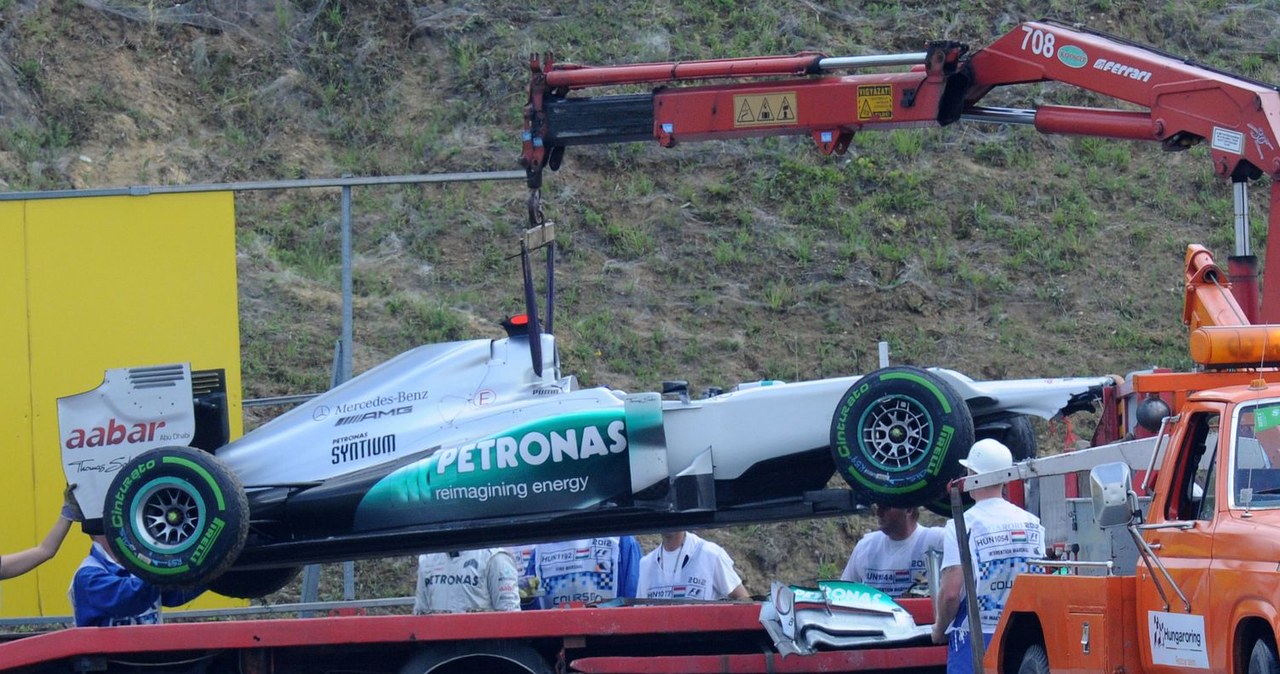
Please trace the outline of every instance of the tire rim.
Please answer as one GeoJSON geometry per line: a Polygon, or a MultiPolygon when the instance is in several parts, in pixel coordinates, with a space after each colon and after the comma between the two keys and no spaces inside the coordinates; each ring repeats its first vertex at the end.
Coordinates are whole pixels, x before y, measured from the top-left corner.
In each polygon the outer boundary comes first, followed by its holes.
{"type": "Polygon", "coordinates": [[[861,437],[866,457],[878,466],[888,471],[900,471],[908,469],[921,462],[928,456],[933,436],[933,425],[931,417],[923,407],[913,399],[905,397],[891,397],[866,410],[861,427],[861,437]]]}
{"type": "Polygon", "coordinates": [[[186,481],[168,478],[153,481],[140,491],[134,502],[134,528],[142,544],[153,551],[163,553],[174,553],[182,551],[194,544],[203,528],[204,501],[197,489],[186,481]]]}

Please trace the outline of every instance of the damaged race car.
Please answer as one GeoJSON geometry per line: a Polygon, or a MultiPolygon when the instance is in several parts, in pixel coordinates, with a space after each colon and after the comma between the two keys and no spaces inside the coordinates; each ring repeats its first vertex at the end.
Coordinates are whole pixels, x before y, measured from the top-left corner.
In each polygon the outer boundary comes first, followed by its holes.
{"type": "Polygon", "coordinates": [[[100,387],[57,401],[65,478],[77,485],[89,533],[104,532],[118,560],[139,577],[161,586],[201,586],[229,596],[257,597],[283,587],[302,564],[556,539],[849,514],[874,501],[891,505],[926,504],[938,499],[976,437],[999,437],[1025,457],[1035,450],[1026,414],[1049,418],[1091,408],[1110,377],[978,382],[951,370],[893,366],[860,376],[797,382],[755,381],[693,400],[682,383],[668,382],[662,392],[629,393],[605,387],[583,387],[562,372],[550,321],[553,293],[547,289],[545,329],[538,320],[527,252],[524,248],[526,315],[505,320],[506,337],[424,345],[395,357],[229,443],[225,386],[221,373],[177,364],[108,370],[100,387]],[[836,472],[852,489],[828,488],[836,472]]]}

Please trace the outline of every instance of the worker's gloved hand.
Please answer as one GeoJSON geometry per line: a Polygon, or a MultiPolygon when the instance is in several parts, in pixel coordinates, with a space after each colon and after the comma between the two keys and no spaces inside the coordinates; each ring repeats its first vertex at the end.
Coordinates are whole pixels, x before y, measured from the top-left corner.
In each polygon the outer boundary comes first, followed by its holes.
{"type": "Polygon", "coordinates": [[[522,603],[533,599],[543,594],[540,588],[540,579],[535,576],[527,576],[519,579],[518,584],[518,591],[522,603]]]}
{"type": "Polygon", "coordinates": [[[73,493],[76,488],[77,484],[68,484],[64,492],[64,503],[61,509],[60,516],[72,522],[83,522],[84,518],[83,514],[73,493]]]}

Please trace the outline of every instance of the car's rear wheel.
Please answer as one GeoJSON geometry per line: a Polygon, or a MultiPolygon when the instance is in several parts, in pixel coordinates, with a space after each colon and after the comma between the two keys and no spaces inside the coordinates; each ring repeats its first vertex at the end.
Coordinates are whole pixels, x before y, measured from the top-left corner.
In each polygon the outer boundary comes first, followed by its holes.
{"type": "Polygon", "coordinates": [[[247,538],[249,521],[247,499],[240,479],[211,453],[186,447],[167,447],[147,451],[131,460],[113,479],[105,504],[104,519],[106,538],[117,560],[130,571],[149,583],[164,587],[203,587],[223,572],[235,561],[247,538]]]}
{"type": "Polygon", "coordinates": [[[285,587],[299,575],[302,567],[293,566],[274,568],[230,571],[223,573],[209,583],[208,590],[227,597],[248,599],[259,598],[277,592],[285,587]]]}
{"type": "Polygon", "coordinates": [[[973,421],[966,403],[945,380],[925,370],[901,366],[880,369],[857,380],[840,399],[833,417],[830,434],[832,457],[841,476],[858,493],[863,501],[898,507],[925,505],[943,495],[947,483],[959,475],[959,461],[974,441],[973,421]]]}

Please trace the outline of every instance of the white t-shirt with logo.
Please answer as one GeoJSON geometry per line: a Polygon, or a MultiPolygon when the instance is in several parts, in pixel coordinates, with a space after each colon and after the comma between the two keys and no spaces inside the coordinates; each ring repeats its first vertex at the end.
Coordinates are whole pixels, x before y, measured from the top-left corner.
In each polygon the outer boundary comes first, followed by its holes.
{"type": "MultiPolygon", "coordinates": [[[[965,512],[965,520],[977,587],[979,610],[983,633],[993,634],[1009,596],[1016,575],[1027,570],[1029,561],[1043,559],[1045,555],[1044,532],[1038,517],[1001,498],[981,499],[965,512]]],[[[947,521],[942,568],[959,566],[961,562],[954,521],[947,521]]],[[[963,602],[948,631],[969,630],[967,605],[963,602]]]]}
{"type": "Polygon", "coordinates": [[[641,559],[637,598],[671,599],[719,600],[725,598],[743,582],[734,569],[733,561],[722,547],[688,532],[680,548],[675,551],[666,551],[661,544],[641,559]]]}
{"type": "Polygon", "coordinates": [[[910,536],[900,541],[895,541],[882,531],[874,531],[864,535],[855,547],[841,576],[841,580],[865,583],[891,596],[901,596],[911,588],[919,579],[923,579],[927,564],[926,554],[929,549],[942,551],[945,532],[941,527],[929,527],[917,526],[910,536]]]}
{"type": "Polygon", "coordinates": [[[419,556],[416,598],[413,610],[415,614],[431,612],[514,611],[520,608],[515,562],[509,552],[500,548],[493,548],[452,553],[432,553],[419,556]]]}

